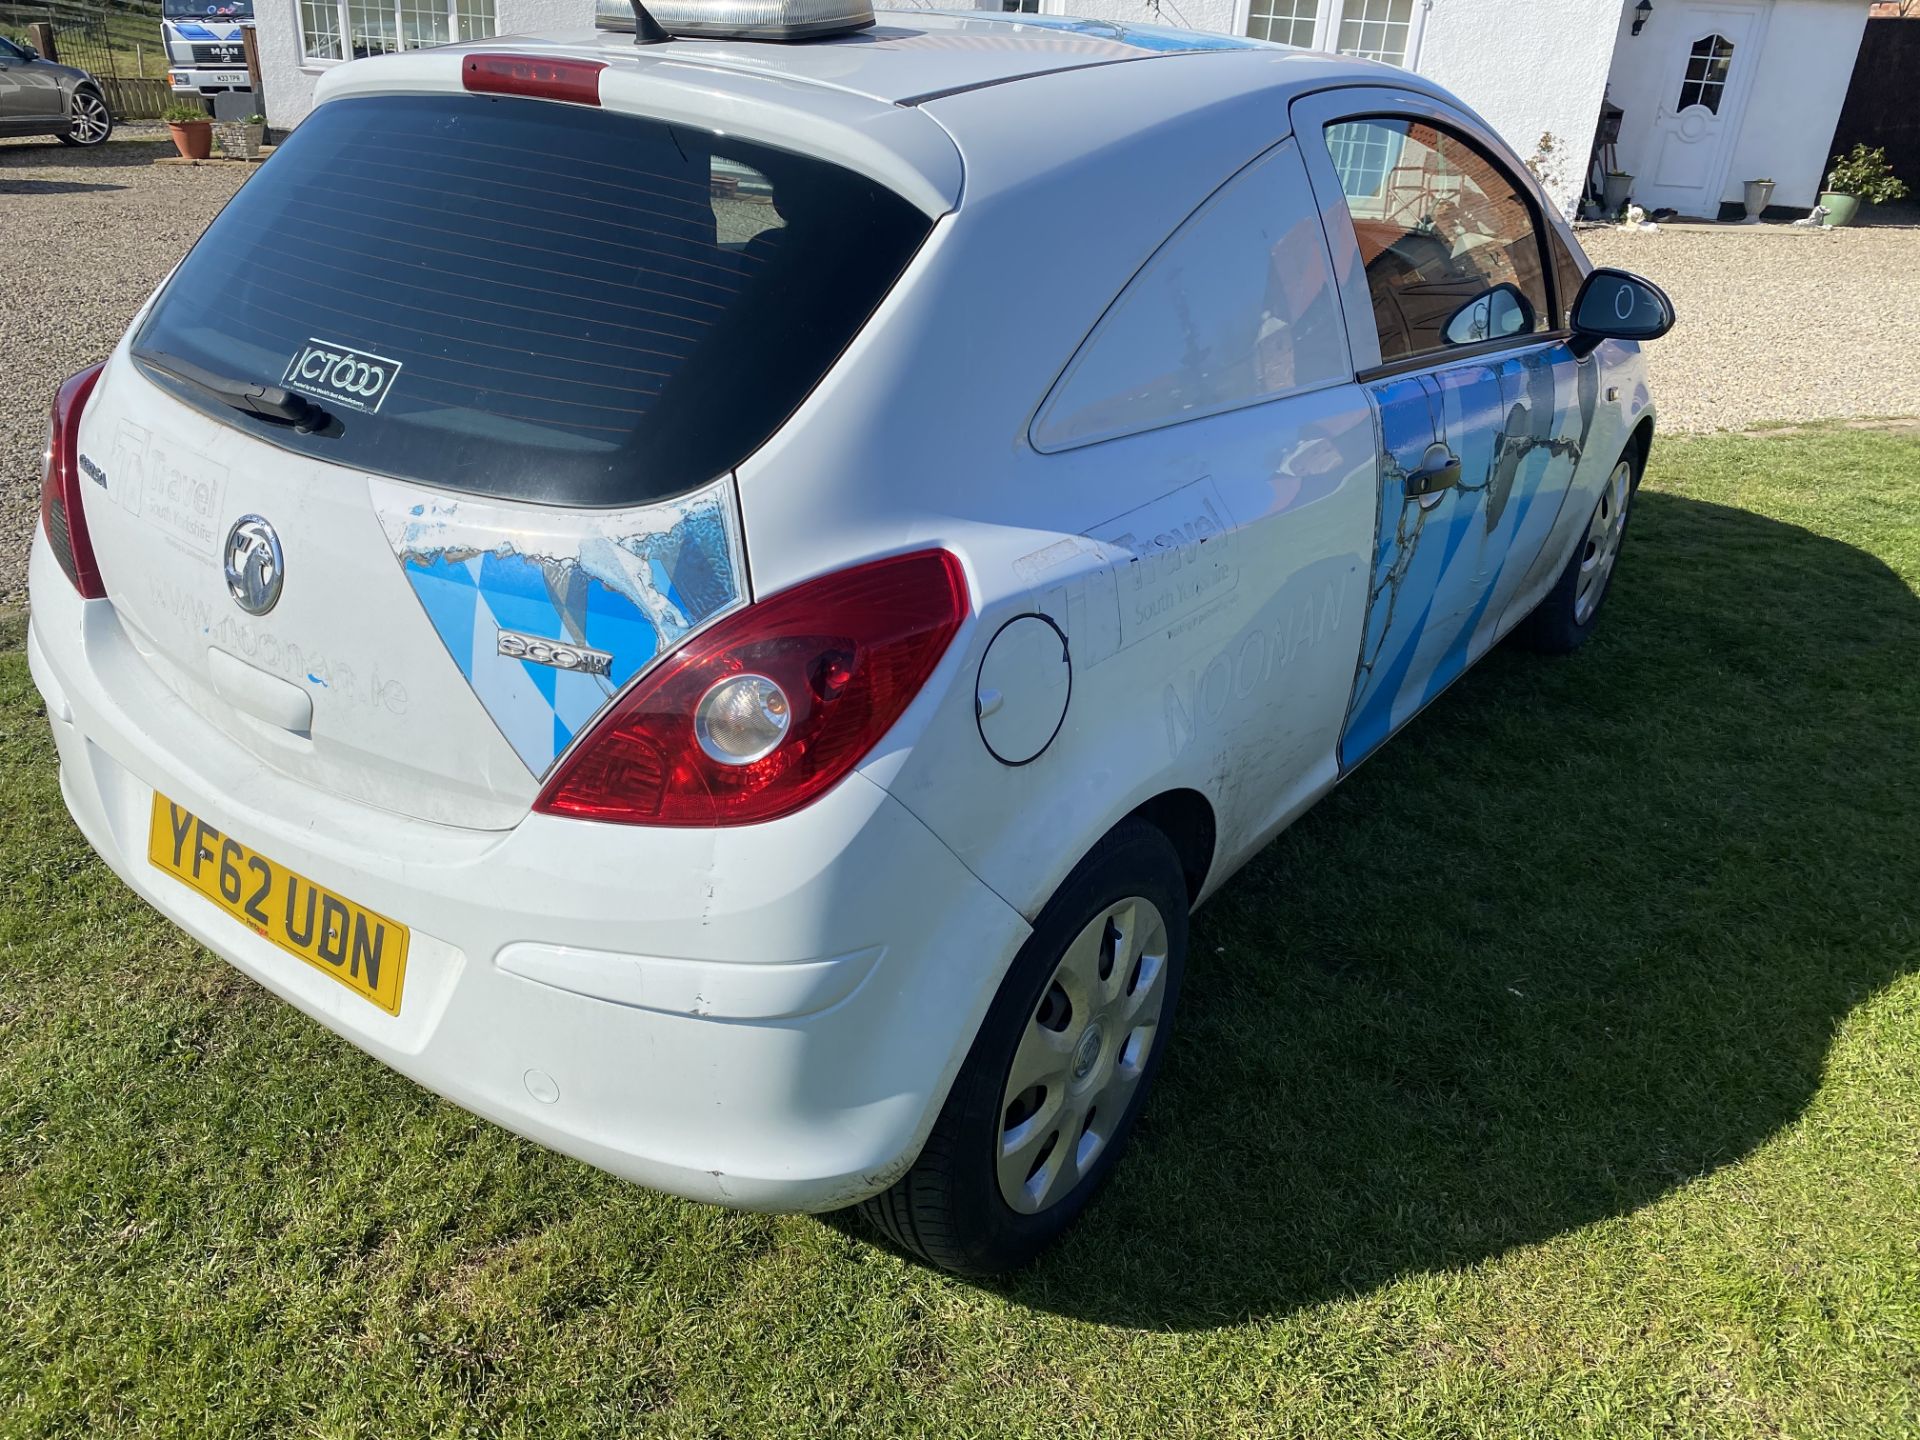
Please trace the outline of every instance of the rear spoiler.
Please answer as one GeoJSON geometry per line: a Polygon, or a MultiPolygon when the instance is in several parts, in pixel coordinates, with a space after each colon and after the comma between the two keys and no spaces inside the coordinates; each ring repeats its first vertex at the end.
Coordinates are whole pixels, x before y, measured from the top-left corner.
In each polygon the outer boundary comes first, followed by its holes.
{"type": "Polygon", "coordinates": [[[602,108],[729,134],[819,157],[876,180],[936,219],[956,208],[961,193],[963,168],[960,154],[946,130],[928,114],[843,90],[674,54],[676,46],[635,47],[626,37],[609,33],[580,43],[556,44],[550,39],[499,36],[487,41],[372,57],[329,69],[316,84],[315,105],[350,97],[383,94],[466,94],[461,67],[468,56],[506,53],[602,62],[598,96],[602,108]]]}

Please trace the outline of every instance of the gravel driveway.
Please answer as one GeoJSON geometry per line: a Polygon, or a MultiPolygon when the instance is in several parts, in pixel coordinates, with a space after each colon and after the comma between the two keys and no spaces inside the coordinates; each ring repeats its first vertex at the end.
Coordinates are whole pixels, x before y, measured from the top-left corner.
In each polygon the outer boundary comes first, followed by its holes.
{"type": "Polygon", "coordinates": [[[1769,224],[1758,226],[1664,226],[1650,235],[1607,229],[1583,231],[1579,239],[1594,263],[1639,271],[1668,290],[1679,317],[1674,332],[1648,347],[1648,362],[1663,432],[1743,429],[1759,422],[1920,415],[1920,268],[1920,226],[1823,230],[1769,224]]]}
{"type": "MultiPolygon", "coordinates": [[[[1668,227],[1651,236],[1595,229],[1581,237],[1594,261],[1641,270],[1670,290],[1681,318],[1677,331],[1649,350],[1664,430],[1741,428],[1763,421],[1920,414],[1920,307],[1912,303],[1916,229],[1805,231],[1784,227],[1668,227]]],[[[0,395],[0,605],[21,599],[28,541],[37,518],[38,460],[48,401],[59,379],[107,353],[145,297],[248,173],[242,166],[170,167],[149,163],[172,152],[169,141],[150,134],[81,153],[49,141],[0,141],[0,333],[12,372],[0,395]]]]}
{"type": "Polygon", "coordinates": [[[154,166],[150,161],[175,152],[162,131],[158,138],[118,139],[87,153],[47,140],[0,140],[0,353],[7,357],[9,374],[0,389],[0,605],[23,599],[27,549],[37,517],[40,458],[51,396],[60,379],[107,354],[156,283],[174,265],[251,168],[239,164],[195,167],[154,166]]]}

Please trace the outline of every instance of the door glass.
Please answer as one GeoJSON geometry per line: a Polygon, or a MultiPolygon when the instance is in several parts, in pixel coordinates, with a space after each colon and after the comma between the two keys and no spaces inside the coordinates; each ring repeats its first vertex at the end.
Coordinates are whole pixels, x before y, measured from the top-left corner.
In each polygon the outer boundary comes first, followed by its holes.
{"type": "Polygon", "coordinates": [[[1691,49],[1680,92],[1677,108],[1683,111],[1694,106],[1703,106],[1714,114],[1718,113],[1728,77],[1734,44],[1723,36],[1712,34],[1697,41],[1691,49]]]}
{"type": "Polygon", "coordinates": [[[1405,63],[1415,0],[1345,0],[1338,40],[1338,49],[1342,53],[1399,65],[1405,63]]]}
{"type": "Polygon", "coordinates": [[[1320,0],[1250,0],[1247,34],[1253,38],[1301,47],[1312,47],[1320,8],[1320,0]]]}
{"type": "Polygon", "coordinates": [[[1374,118],[1336,124],[1327,129],[1327,145],[1344,190],[1366,272],[1383,364],[1482,340],[1532,334],[1552,324],[1540,244],[1533,214],[1519,187],[1466,140],[1425,122],[1374,118]]]}

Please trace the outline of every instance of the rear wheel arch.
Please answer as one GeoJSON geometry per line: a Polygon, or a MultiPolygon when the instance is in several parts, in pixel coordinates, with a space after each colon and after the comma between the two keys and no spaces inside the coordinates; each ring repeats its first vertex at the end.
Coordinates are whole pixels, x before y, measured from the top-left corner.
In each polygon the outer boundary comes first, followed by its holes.
{"type": "Polygon", "coordinates": [[[1217,841],[1217,825],[1213,806],[1206,796],[1197,790],[1182,788],[1163,792],[1133,809],[1125,819],[1139,818],[1153,825],[1166,836],[1179,856],[1187,888],[1189,903],[1197,901],[1213,868],[1217,841]]]}

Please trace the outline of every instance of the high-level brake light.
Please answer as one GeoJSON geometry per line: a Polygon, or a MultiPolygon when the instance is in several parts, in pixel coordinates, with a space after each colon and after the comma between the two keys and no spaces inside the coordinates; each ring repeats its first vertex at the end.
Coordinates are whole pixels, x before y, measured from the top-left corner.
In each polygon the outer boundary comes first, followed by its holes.
{"type": "Polygon", "coordinates": [[[600,106],[600,74],[607,68],[605,62],[511,54],[470,54],[462,60],[462,83],[468,92],[548,99],[594,106],[600,106]]]}

